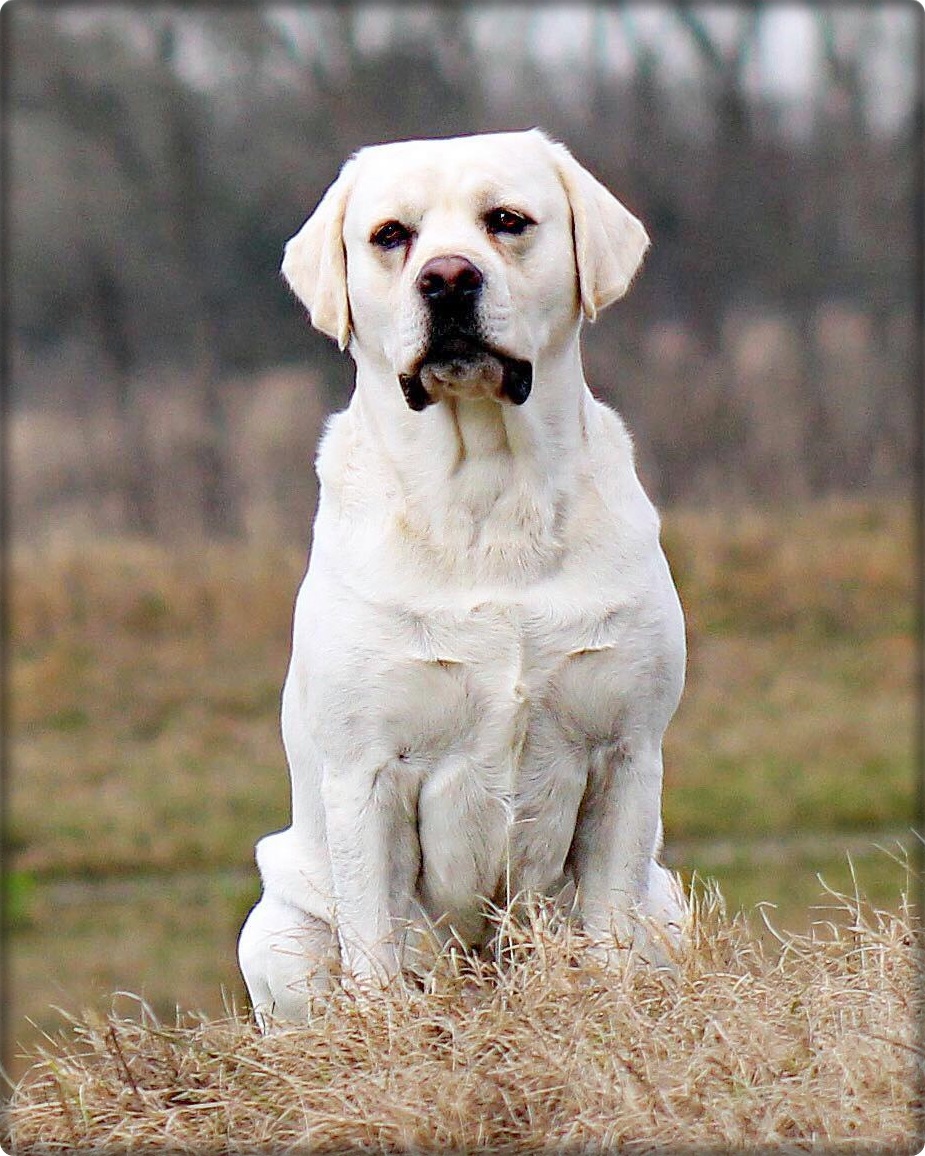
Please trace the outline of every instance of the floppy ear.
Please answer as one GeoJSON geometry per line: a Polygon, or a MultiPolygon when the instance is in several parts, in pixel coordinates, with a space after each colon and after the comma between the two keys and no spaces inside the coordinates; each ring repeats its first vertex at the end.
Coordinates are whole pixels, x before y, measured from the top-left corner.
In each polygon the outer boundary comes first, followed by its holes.
{"type": "Polygon", "coordinates": [[[592,322],[599,311],[625,295],[649,245],[649,239],[643,224],[634,216],[559,143],[548,141],[572,209],[574,243],[582,309],[592,322]]]}
{"type": "Polygon", "coordinates": [[[347,202],[354,182],[354,162],[349,161],[325,194],[315,210],[296,235],[286,243],[282,265],[282,273],[295,293],[308,308],[312,324],[323,333],[337,341],[340,349],[345,349],[349,341],[351,329],[347,284],[346,258],[343,239],[343,225],[347,202]]]}

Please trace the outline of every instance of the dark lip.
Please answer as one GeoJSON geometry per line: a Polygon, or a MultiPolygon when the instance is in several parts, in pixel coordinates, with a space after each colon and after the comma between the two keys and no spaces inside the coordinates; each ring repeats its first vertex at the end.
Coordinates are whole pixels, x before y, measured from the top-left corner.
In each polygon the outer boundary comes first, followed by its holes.
{"type": "Polygon", "coordinates": [[[522,405],[528,398],[532,389],[533,366],[529,361],[516,358],[492,346],[473,334],[457,331],[442,333],[430,344],[426,352],[412,368],[410,373],[399,375],[399,381],[409,408],[416,412],[420,412],[436,401],[423,384],[421,373],[428,367],[448,367],[456,363],[464,364],[482,359],[492,359],[501,366],[501,385],[498,400],[505,398],[515,405],[522,405]]]}

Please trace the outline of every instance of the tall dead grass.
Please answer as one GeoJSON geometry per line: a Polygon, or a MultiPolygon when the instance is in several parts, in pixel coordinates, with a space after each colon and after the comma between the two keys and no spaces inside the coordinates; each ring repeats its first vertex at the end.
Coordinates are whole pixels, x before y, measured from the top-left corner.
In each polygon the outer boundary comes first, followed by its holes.
{"type": "Polygon", "coordinates": [[[191,1153],[272,1151],[467,1152],[742,1150],[919,1152],[923,1136],[921,1089],[925,1052],[916,1033],[923,977],[919,924],[906,903],[897,915],[873,910],[855,898],[832,895],[834,912],[807,935],[759,935],[753,917],[728,917],[715,887],[697,894],[688,947],[673,977],[640,966],[609,973],[587,955],[579,933],[533,909],[523,923],[501,915],[497,951],[487,962],[447,951],[421,988],[403,982],[380,997],[363,999],[338,990],[312,1024],[259,1037],[245,1017],[233,1012],[222,1022],[185,1017],[166,1026],[140,1000],[135,1016],[86,1014],[43,1048],[15,1092],[7,1117],[12,1153],[157,1149],[191,1153]]]}

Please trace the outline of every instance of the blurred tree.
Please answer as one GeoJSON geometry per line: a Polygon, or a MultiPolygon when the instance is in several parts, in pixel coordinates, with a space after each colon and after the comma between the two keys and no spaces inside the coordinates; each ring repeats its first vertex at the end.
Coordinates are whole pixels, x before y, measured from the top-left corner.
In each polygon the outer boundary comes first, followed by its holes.
{"type": "MultiPolygon", "coordinates": [[[[747,327],[770,313],[780,321],[761,330],[786,344],[788,393],[779,393],[793,470],[814,490],[860,484],[875,474],[899,479],[909,467],[913,351],[908,337],[916,296],[921,137],[914,114],[891,121],[876,111],[885,52],[899,84],[915,71],[915,36],[887,38],[889,4],[863,11],[815,10],[820,69],[799,126],[761,80],[770,8],[686,5],[659,10],[629,2],[578,9],[572,24],[545,7],[353,5],[175,8],[9,6],[0,13],[8,55],[10,330],[16,404],[117,412],[132,472],[124,496],[134,527],[151,531],[159,517],[144,487],[150,452],[150,400],[162,380],[184,380],[196,414],[189,493],[205,533],[232,533],[242,524],[229,447],[227,381],[293,360],[309,366],[328,407],[343,403],[351,387],[348,361],[311,328],[277,274],[283,241],[297,230],[351,151],[378,140],[541,125],[563,141],[647,222],[655,244],[634,292],[587,334],[587,363],[594,386],[622,407],[642,440],[659,447],[665,498],[693,494],[718,463],[746,478],[745,461],[766,437],[757,427],[774,408],[744,395],[734,367],[754,354],[747,327]],[[654,335],[667,333],[689,354],[691,373],[710,382],[685,428],[669,429],[684,370],[654,335]],[[834,317],[852,333],[861,373],[844,373],[828,351],[834,317]],[[808,463],[808,444],[851,445],[808,463]],[[835,301],[871,318],[869,327],[830,307],[835,301]],[[548,43],[556,28],[568,33],[558,54],[548,43]],[[622,71],[614,66],[614,44],[630,63],[622,71]]],[[[774,390],[768,367],[748,375],[751,392],[774,390]]],[[[784,484],[765,471],[754,487],[784,484]]]]}

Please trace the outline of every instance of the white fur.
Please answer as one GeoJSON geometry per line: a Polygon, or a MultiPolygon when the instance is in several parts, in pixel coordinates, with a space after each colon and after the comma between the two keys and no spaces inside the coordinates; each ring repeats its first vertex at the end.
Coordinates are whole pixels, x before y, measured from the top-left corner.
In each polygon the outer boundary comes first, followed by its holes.
{"type": "Polygon", "coordinates": [[[282,724],[292,783],[292,825],[257,844],[265,892],[243,928],[239,959],[259,1020],[305,1018],[335,959],[356,983],[387,982],[406,963],[422,926],[478,944],[486,936],[485,902],[533,892],[554,895],[572,881],[583,926],[603,945],[640,943],[635,913],[676,931],[684,916],[675,880],[659,864],[662,735],[682,692],[685,647],[682,613],[659,541],[659,521],[636,476],[630,439],[619,417],[592,397],[582,377],[579,323],[625,292],[648,244],[643,226],[560,146],[535,131],[375,146],[353,157],[286,252],[283,271],[321,329],[349,348],[357,367],[356,391],[347,410],[331,419],[317,458],[321,492],[310,564],[296,603],[292,658],[283,696],[282,724]],[[414,279],[430,257],[453,254],[469,258],[483,273],[481,325],[496,347],[534,365],[533,391],[521,407],[497,401],[478,379],[450,382],[425,412],[410,412],[397,381],[423,352],[427,315],[414,279]],[[483,222],[487,208],[517,208],[538,223],[522,236],[490,235],[483,222]],[[369,243],[376,226],[392,218],[413,226],[413,246],[387,252],[369,243]]]}

